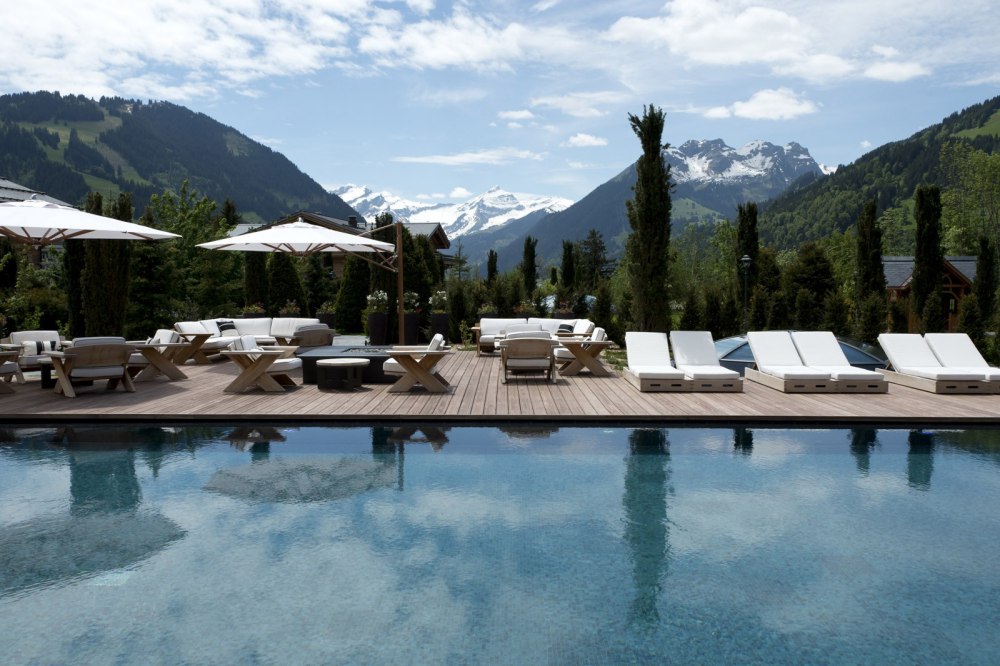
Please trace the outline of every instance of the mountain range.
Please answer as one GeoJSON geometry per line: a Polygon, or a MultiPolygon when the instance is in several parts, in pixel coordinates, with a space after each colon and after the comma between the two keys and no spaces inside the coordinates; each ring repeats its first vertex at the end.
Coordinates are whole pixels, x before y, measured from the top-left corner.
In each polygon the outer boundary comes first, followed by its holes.
{"type": "MultiPolygon", "coordinates": [[[[580,240],[593,228],[602,233],[612,257],[619,255],[628,232],[625,201],[631,197],[637,166],[633,164],[575,204],[565,199],[511,193],[497,187],[459,204],[437,204],[407,201],[386,192],[373,192],[366,187],[347,185],[332,191],[369,220],[379,213],[389,212],[412,222],[439,222],[453,241],[460,239],[464,254],[474,263],[483,262],[488,249],[498,250],[498,267],[508,270],[520,261],[525,236],[539,239],[536,251],[541,261],[557,261],[561,255],[563,239],[580,240]]],[[[804,176],[821,176],[829,170],[818,164],[804,147],[793,142],[781,147],[761,140],[737,148],[729,147],[722,139],[691,141],[663,150],[664,158],[670,164],[673,183],[673,224],[678,227],[693,221],[709,221],[735,217],[736,204],[751,200],[765,201],[783,192],[790,184],[804,176]]]]}

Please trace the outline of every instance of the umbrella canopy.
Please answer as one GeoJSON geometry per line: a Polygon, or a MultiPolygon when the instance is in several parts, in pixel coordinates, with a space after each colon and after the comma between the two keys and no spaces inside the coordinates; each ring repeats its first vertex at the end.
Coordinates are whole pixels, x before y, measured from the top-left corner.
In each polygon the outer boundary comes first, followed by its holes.
{"type": "Polygon", "coordinates": [[[365,237],[342,232],[305,222],[301,218],[297,221],[214,241],[199,244],[198,247],[220,250],[273,252],[283,252],[301,256],[306,256],[320,252],[337,252],[346,254],[380,252],[393,252],[396,248],[391,244],[365,237]]]}
{"type": "Polygon", "coordinates": [[[129,222],[120,221],[37,199],[0,203],[0,234],[13,240],[36,246],[49,245],[71,239],[154,240],[180,237],[176,234],[129,222]]]}

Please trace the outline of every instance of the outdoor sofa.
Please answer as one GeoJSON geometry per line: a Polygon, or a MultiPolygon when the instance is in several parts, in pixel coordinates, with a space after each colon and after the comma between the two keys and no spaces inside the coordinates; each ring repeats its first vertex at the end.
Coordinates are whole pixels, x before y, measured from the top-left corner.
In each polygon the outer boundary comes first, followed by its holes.
{"type": "Polygon", "coordinates": [[[209,334],[208,338],[199,350],[206,355],[216,355],[229,348],[237,337],[253,335],[259,345],[273,345],[280,341],[288,341],[295,337],[295,332],[301,327],[319,324],[318,318],[266,317],[257,318],[219,318],[180,322],[175,323],[174,328],[181,335],[209,334]]]}

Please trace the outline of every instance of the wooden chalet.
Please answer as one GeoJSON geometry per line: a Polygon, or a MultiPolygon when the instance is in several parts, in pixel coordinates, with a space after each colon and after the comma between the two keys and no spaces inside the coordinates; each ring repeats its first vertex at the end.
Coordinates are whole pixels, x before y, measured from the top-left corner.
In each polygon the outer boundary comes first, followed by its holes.
{"type": "MultiPolygon", "coordinates": [[[[951,256],[944,258],[944,272],[941,288],[946,297],[946,308],[948,316],[948,330],[953,332],[957,328],[959,306],[963,298],[971,292],[976,273],[977,258],[973,256],[951,256]]],[[[915,261],[913,257],[889,256],[883,258],[883,267],[890,301],[908,298],[912,289],[912,280],[915,261]]],[[[911,331],[917,327],[917,315],[911,311],[909,324],[911,331]]]]}

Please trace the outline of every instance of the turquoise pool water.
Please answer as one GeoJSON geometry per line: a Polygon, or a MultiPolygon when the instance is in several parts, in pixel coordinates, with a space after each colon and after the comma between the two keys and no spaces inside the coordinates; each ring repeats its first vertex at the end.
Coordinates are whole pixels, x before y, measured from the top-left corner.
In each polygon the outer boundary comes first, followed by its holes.
{"type": "Polygon", "coordinates": [[[611,663],[995,663],[1000,650],[1000,431],[712,429],[570,428],[540,425],[511,427],[335,428],[264,427],[0,429],[0,620],[5,664],[402,663],[606,664],[611,663]]]}

